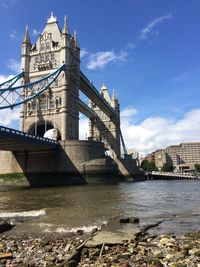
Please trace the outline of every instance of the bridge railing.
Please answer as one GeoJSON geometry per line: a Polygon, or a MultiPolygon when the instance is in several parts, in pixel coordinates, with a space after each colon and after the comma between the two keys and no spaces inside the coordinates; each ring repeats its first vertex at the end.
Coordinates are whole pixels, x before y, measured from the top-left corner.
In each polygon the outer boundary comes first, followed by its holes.
{"type": "Polygon", "coordinates": [[[12,134],[18,135],[29,138],[37,140],[43,141],[54,144],[58,144],[58,141],[51,139],[35,135],[32,135],[28,133],[17,130],[10,128],[2,126],[0,126],[0,132],[4,132],[12,134]]]}
{"type": "Polygon", "coordinates": [[[153,171],[149,174],[156,175],[167,176],[182,177],[199,177],[199,175],[192,173],[175,172],[167,172],[157,171],[153,171]]]}

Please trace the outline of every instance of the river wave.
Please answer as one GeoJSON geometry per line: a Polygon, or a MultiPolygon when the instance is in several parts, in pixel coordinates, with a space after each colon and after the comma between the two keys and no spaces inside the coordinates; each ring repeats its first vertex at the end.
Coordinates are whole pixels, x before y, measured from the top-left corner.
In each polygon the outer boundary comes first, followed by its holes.
{"type": "Polygon", "coordinates": [[[0,218],[22,218],[37,217],[46,215],[46,211],[43,209],[39,210],[26,211],[18,212],[6,212],[0,213],[0,218]]]}

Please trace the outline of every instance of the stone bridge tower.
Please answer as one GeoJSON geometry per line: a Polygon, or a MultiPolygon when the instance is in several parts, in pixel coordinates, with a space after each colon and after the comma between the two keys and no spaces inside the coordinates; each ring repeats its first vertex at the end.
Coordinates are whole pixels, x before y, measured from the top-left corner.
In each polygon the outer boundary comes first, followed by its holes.
{"type": "Polygon", "coordinates": [[[59,28],[56,17],[55,18],[52,13],[44,29],[35,44],[31,44],[28,28],[26,28],[26,33],[22,44],[21,61],[21,66],[25,73],[23,83],[28,83],[38,80],[54,71],[63,64],[65,64],[65,68],[54,83],[36,99],[34,99],[26,104],[22,105],[20,116],[20,129],[23,131],[43,136],[46,131],[54,127],[58,140],[63,140],[78,139],[79,133],[79,107],[78,107],[80,75],[80,51],[76,32],[71,37],[67,24],[67,17],[64,18],[64,25],[62,31],[59,28]]]}
{"type": "Polygon", "coordinates": [[[105,85],[104,84],[101,88],[101,92],[100,92],[102,96],[111,106],[115,111],[116,112],[116,116],[115,118],[111,118],[109,117],[93,103],[90,100],[89,105],[93,110],[94,110],[97,115],[97,118],[95,119],[90,120],[89,125],[89,129],[90,133],[89,134],[91,139],[104,142],[106,148],[111,151],[111,157],[114,158],[120,158],[121,154],[120,143],[120,108],[118,100],[116,95],[114,91],[113,92],[112,98],[111,98],[105,85]]]}

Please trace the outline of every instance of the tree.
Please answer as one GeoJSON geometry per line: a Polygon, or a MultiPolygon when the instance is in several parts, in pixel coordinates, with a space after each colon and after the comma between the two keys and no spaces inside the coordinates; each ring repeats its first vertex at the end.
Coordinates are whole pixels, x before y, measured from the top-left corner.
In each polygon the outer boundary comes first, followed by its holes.
{"type": "Polygon", "coordinates": [[[154,161],[150,161],[149,164],[149,171],[158,171],[158,168],[156,166],[154,161]]]}
{"type": "Polygon", "coordinates": [[[195,170],[198,172],[200,172],[200,164],[196,163],[195,165],[194,163],[195,170]]]}
{"type": "Polygon", "coordinates": [[[142,167],[144,171],[148,171],[149,161],[145,159],[142,161],[141,167],[142,167]]]}
{"type": "Polygon", "coordinates": [[[166,172],[172,172],[174,169],[174,167],[172,163],[164,163],[162,169],[161,167],[161,171],[166,172]]]}
{"type": "Polygon", "coordinates": [[[158,168],[156,166],[154,161],[149,161],[145,159],[145,161],[144,159],[141,165],[141,167],[142,167],[144,171],[150,171],[148,172],[154,171],[158,171],[158,168]]]}

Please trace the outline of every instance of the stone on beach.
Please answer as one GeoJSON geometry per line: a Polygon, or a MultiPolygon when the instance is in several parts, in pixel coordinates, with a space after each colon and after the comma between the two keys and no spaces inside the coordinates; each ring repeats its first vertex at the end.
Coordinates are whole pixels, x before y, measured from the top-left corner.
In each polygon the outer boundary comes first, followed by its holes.
{"type": "Polygon", "coordinates": [[[6,231],[11,230],[13,227],[13,225],[7,221],[3,220],[4,221],[0,221],[0,233],[2,233],[6,231]]]}
{"type": "Polygon", "coordinates": [[[119,220],[121,224],[122,223],[129,223],[138,224],[139,222],[139,218],[135,217],[130,217],[132,218],[122,218],[119,220]]]}

